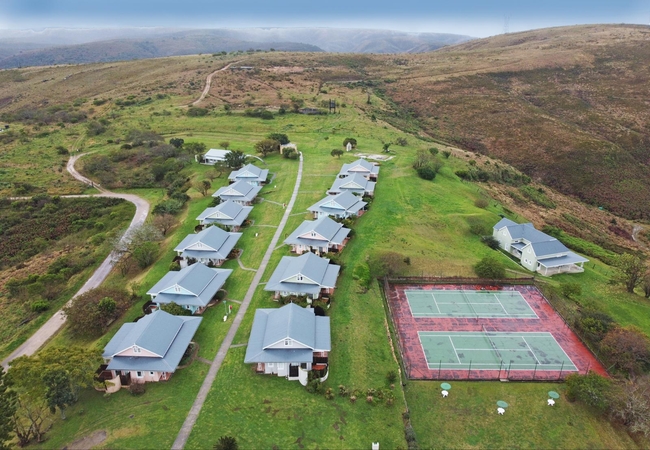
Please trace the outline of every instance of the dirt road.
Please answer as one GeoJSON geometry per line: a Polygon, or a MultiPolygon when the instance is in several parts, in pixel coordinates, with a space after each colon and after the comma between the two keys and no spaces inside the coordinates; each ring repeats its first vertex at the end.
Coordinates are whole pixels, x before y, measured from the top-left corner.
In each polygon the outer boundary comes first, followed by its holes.
{"type": "Polygon", "coordinates": [[[190,105],[194,106],[198,105],[202,101],[203,101],[209,92],[211,85],[212,77],[219,72],[224,71],[231,67],[232,65],[240,62],[239,60],[234,62],[230,63],[220,69],[218,69],[208,75],[206,79],[206,83],[203,91],[200,97],[190,105]]]}
{"type": "MultiPolygon", "coordinates": [[[[66,319],[62,310],[59,310],[40,328],[26,341],[13,352],[2,362],[2,366],[6,369],[11,361],[19,356],[32,355],[40,348],[55,334],[59,331],[64,324],[66,319]]],[[[120,198],[133,203],[136,207],[136,212],[125,235],[134,228],[144,223],[148,215],[150,206],[147,201],[135,195],[116,193],[107,190],[100,186],[93,183],[87,178],[78,173],[74,167],[75,161],[85,154],[78,154],[70,157],[67,166],[68,172],[76,179],[88,185],[93,185],[101,193],[93,196],[120,198]]],[[[110,272],[113,266],[119,259],[119,255],[112,252],[107,257],[71,300],[84,293],[101,285],[110,272]]]]}

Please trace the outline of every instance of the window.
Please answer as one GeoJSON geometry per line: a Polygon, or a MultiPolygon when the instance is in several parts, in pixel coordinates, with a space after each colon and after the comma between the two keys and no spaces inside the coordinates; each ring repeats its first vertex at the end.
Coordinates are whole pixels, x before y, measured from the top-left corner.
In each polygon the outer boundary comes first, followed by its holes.
{"type": "Polygon", "coordinates": [[[140,353],[141,351],[141,349],[137,346],[134,345],[133,348],[133,352],[136,353],[140,353]]]}
{"type": "Polygon", "coordinates": [[[150,373],[150,376],[154,376],[154,372],[152,371],[148,372],[150,373]]]}
{"type": "Polygon", "coordinates": [[[303,281],[303,277],[300,273],[298,276],[297,274],[297,281],[303,281]]]}
{"type": "Polygon", "coordinates": [[[311,237],[316,237],[316,234],[313,230],[311,233],[311,237]]]}
{"type": "Polygon", "coordinates": [[[137,378],[142,378],[143,376],[143,372],[141,371],[137,371],[136,374],[137,378]]]}
{"type": "Polygon", "coordinates": [[[181,288],[180,290],[180,286],[176,285],[174,287],[175,292],[180,292],[181,288]]]}
{"type": "Polygon", "coordinates": [[[274,363],[269,363],[267,365],[269,368],[273,368],[274,367],[274,363]]]}
{"type": "Polygon", "coordinates": [[[291,346],[292,344],[292,340],[290,339],[285,339],[284,344],[286,346],[291,346]]]}

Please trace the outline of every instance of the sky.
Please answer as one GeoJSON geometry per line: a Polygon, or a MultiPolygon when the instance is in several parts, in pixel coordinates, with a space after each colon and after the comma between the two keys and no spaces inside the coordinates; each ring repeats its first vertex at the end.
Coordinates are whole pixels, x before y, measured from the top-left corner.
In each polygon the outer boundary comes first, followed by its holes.
{"type": "Polygon", "coordinates": [[[280,27],[319,27],[387,29],[404,31],[449,33],[483,37],[509,32],[556,26],[597,23],[621,23],[648,24],[650,20],[650,0],[442,0],[329,0],[325,2],[310,0],[88,0],[0,0],[0,29],[39,29],[49,27],[170,27],[213,28],[280,27]]]}

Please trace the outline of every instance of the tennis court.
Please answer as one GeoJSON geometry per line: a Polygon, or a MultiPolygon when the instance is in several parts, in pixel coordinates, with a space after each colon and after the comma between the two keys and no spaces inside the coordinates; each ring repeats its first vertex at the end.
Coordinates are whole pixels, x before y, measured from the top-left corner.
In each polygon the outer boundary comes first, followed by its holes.
{"type": "Polygon", "coordinates": [[[429,369],[456,370],[460,369],[483,370],[497,370],[507,372],[521,370],[576,372],[578,369],[550,332],[491,332],[485,331],[477,332],[422,331],[418,332],[419,338],[429,369]]]}
{"type": "Polygon", "coordinates": [[[537,314],[532,310],[528,303],[518,291],[462,290],[404,290],[413,317],[468,318],[501,318],[534,319],[538,318],[537,314]]]}

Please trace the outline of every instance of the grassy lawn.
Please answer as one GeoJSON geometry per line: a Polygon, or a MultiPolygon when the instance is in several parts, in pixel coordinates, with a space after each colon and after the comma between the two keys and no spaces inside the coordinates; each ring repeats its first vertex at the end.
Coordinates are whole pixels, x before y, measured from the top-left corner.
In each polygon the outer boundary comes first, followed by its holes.
{"type": "Polygon", "coordinates": [[[449,398],[442,398],[438,382],[409,382],[406,392],[412,422],[420,448],[531,448],[600,449],[631,448],[638,446],[627,434],[612,426],[606,419],[587,409],[583,405],[570,403],[564,398],[564,385],[549,383],[452,382],[449,398]],[[546,402],[550,390],[558,391],[561,396],[554,407],[549,407],[546,402]],[[504,416],[499,416],[496,411],[498,399],[506,401],[509,405],[504,416]]]}

